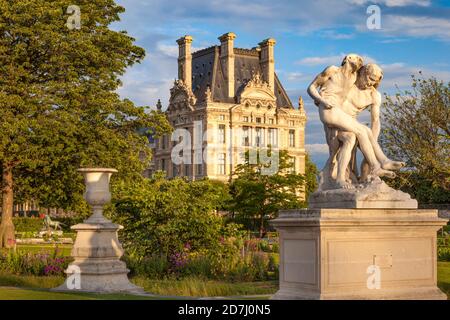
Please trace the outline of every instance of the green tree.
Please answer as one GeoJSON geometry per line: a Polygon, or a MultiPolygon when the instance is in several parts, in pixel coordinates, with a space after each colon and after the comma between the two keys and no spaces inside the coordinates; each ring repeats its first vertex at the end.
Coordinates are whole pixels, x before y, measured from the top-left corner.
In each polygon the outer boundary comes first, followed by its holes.
{"type": "Polygon", "coordinates": [[[306,154],[305,161],[305,199],[308,200],[310,194],[311,194],[317,190],[318,186],[318,176],[320,171],[318,169],[314,162],[311,161],[309,154],[306,154]]]}
{"type": "MultiPolygon", "coordinates": [[[[292,171],[292,161],[286,150],[279,151],[278,157],[274,156],[272,161],[265,161],[260,156],[260,151],[257,155],[255,161],[251,161],[249,152],[246,153],[246,159],[244,163],[237,166],[234,173],[235,177],[230,184],[230,193],[232,197],[229,206],[229,210],[233,212],[237,221],[254,230],[258,230],[260,237],[263,237],[268,219],[275,217],[280,209],[298,208],[305,206],[305,201],[300,198],[300,194],[305,183],[305,177],[292,171]],[[278,162],[276,169],[270,172],[269,168],[275,163],[272,162],[278,162]]],[[[268,158],[275,154],[268,149],[268,158]]]]}
{"type": "Polygon", "coordinates": [[[405,161],[408,166],[408,170],[399,174],[399,179],[387,183],[393,185],[413,194],[420,202],[449,202],[450,196],[450,83],[445,83],[434,78],[426,79],[420,77],[412,76],[412,89],[398,93],[394,96],[386,96],[383,111],[384,128],[381,139],[384,148],[390,157],[405,161]]]}
{"type": "Polygon", "coordinates": [[[130,100],[122,100],[116,92],[126,68],[142,60],[145,54],[143,49],[134,45],[134,39],[124,32],[109,29],[110,24],[119,20],[119,14],[125,10],[112,0],[75,0],[81,11],[81,28],[68,28],[67,23],[69,16],[66,12],[69,6],[75,3],[71,0],[20,0],[12,1],[0,0],[0,167],[2,175],[2,219],[0,227],[0,246],[11,246],[14,241],[14,227],[12,222],[13,196],[16,190],[21,198],[34,198],[43,206],[69,208],[80,203],[83,188],[81,176],[75,170],[81,166],[113,166],[120,170],[120,178],[138,176],[147,164],[150,154],[146,137],[138,133],[138,128],[153,128],[155,133],[166,131],[169,127],[163,115],[156,112],[146,113],[144,107],[136,107],[130,100]]]}
{"type": "Polygon", "coordinates": [[[123,225],[124,229],[120,234],[121,240],[128,253],[133,256],[140,258],[152,255],[169,255],[173,253],[181,252],[187,244],[194,253],[206,250],[217,250],[220,245],[221,238],[235,234],[238,227],[234,224],[226,224],[225,219],[216,212],[222,207],[227,199],[228,187],[225,183],[207,180],[189,181],[182,178],[167,180],[163,173],[156,173],[152,178],[133,182],[119,181],[113,184],[113,199],[107,215],[115,221],[123,225]]]}

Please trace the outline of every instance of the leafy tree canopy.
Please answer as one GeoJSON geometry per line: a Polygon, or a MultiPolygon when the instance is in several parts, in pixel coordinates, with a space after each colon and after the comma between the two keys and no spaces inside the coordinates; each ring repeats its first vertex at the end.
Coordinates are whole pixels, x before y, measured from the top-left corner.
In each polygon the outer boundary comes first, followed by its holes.
{"type": "MultiPolygon", "coordinates": [[[[265,231],[267,220],[276,216],[278,210],[283,209],[305,207],[305,202],[300,196],[305,183],[305,177],[301,174],[295,173],[292,169],[292,160],[285,149],[279,152],[278,157],[273,157],[274,161],[279,163],[276,169],[271,173],[269,169],[273,163],[261,159],[258,154],[255,161],[251,160],[249,152],[246,153],[246,159],[244,163],[237,166],[234,174],[235,178],[231,181],[230,190],[232,198],[230,202],[229,208],[235,215],[237,221],[244,224],[249,228],[259,230],[261,238],[265,231]]],[[[272,157],[272,151],[268,150],[268,158],[272,157]]]]}
{"type": "Polygon", "coordinates": [[[12,214],[13,192],[17,191],[19,199],[35,198],[41,206],[71,208],[80,202],[83,188],[81,176],[76,172],[77,168],[85,166],[105,166],[120,169],[117,178],[138,177],[148,163],[150,152],[146,137],[138,133],[139,128],[152,128],[156,134],[169,130],[169,126],[164,116],[157,112],[146,113],[144,107],[137,107],[129,100],[122,100],[116,92],[126,68],[141,61],[145,55],[144,50],[134,44],[134,39],[125,32],[110,30],[110,24],[119,20],[119,14],[125,10],[112,0],[77,0],[75,4],[81,9],[81,29],[71,29],[66,26],[68,19],[67,8],[75,2],[71,0],[20,0],[10,1],[0,0],[0,160],[2,175],[2,223],[0,227],[0,246],[9,244],[14,238],[14,231],[11,219],[12,214]]]}
{"type": "Polygon", "coordinates": [[[382,144],[388,155],[393,158],[405,161],[409,167],[406,172],[400,173],[400,178],[388,183],[411,193],[421,202],[449,203],[450,197],[450,83],[445,83],[434,78],[425,79],[421,77],[412,76],[412,89],[400,92],[393,96],[386,96],[383,108],[384,130],[382,136],[382,144]]]}

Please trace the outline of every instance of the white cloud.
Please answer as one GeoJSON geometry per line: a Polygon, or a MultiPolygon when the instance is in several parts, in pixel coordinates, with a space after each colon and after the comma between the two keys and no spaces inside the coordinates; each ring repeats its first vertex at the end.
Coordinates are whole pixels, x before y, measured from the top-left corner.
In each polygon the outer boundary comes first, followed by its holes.
{"type": "Polygon", "coordinates": [[[430,6],[431,2],[430,0],[348,0],[347,2],[351,4],[361,5],[380,4],[385,5],[389,7],[395,7],[414,6],[420,6],[425,7],[430,6]]]}
{"type": "MultiPolygon", "coordinates": [[[[178,45],[170,45],[162,43],[158,43],[157,48],[157,50],[166,55],[173,58],[178,58],[179,53],[179,49],[178,45]]],[[[192,47],[191,50],[191,52],[195,52],[204,48],[200,47],[192,47]]]]}
{"type": "MultiPolygon", "coordinates": [[[[321,66],[325,67],[331,65],[340,65],[342,61],[346,54],[344,53],[340,53],[339,55],[323,56],[307,57],[295,62],[295,63],[299,65],[310,66],[321,66]]],[[[362,57],[364,61],[364,63],[376,63],[375,59],[367,55],[362,55],[362,57]]]]}
{"type": "Polygon", "coordinates": [[[413,16],[391,15],[387,15],[382,17],[382,21],[381,32],[391,35],[404,35],[416,37],[429,37],[438,38],[445,41],[450,41],[450,19],[437,18],[425,16],[413,16]]]}

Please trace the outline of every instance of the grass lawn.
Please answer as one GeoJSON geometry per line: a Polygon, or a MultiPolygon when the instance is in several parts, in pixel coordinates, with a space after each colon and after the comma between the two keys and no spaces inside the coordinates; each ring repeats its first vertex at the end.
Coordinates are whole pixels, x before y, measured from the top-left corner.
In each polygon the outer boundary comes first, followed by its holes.
{"type": "Polygon", "coordinates": [[[438,268],[437,272],[438,280],[438,285],[441,290],[447,294],[448,299],[450,299],[450,262],[438,262],[438,268]]]}
{"type": "Polygon", "coordinates": [[[121,294],[109,294],[101,295],[97,294],[77,293],[65,293],[51,292],[47,290],[30,289],[26,289],[11,287],[6,287],[0,288],[0,300],[151,300],[156,298],[121,294]]]}
{"type": "MultiPolygon", "coordinates": [[[[165,296],[203,297],[208,296],[229,296],[273,294],[278,288],[278,281],[261,282],[231,283],[193,278],[188,278],[180,280],[171,279],[161,280],[153,280],[140,277],[135,277],[130,280],[137,285],[142,287],[149,293],[165,296]]],[[[0,273],[0,300],[5,299],[22,299],[31,299],[35,293],[37,300],[42,299],[71,299],[75,297],[82,299],[133,299],[152,298],[127,295],[106,295],[84,294],[71,294],[50,292],[41,289],[55,288],[64,282],[64,277],[48,276],[44,277],[32,276],[15,275],[0,273]],[[14,290],[10,296],[8,292],[12,290],[14,290]]]]}
{"type": "MultiPolygon", "coordinates": [[[[179,280],[175,279],[149,279],[142,277],[135,277],[130,280],[137,285],[144,288],[145,291],[154,294],[164,296],[171,296],[198,297],[260,295],[270,295],[274,293],[278,290],[278,281],[252,282],[240,282],[234,283],[221,281],[207,280],[196,278],[187,278],[179,280]]],[[[120,294],[110,295],[102,295],[75,293],[61,293],[51,292],[45,289],[57,287],[65,281],[63,277],[48,276],[42,277],[33,276],[13,275],[4,273],[0,273],[0,300],[7,299],[33,299],[38,300],[45,299],[49,300],[70,299],[81,299],[85,300],[100,299],[152,299],[152,297],[144,297],[120,294]]],[[[447,295],[450,299],[450,262],[438,262],[438,285],[447,295]]],[[[48,245],[21,245],[17,249],[35,252],[44,251],[53,251],[55,246],[50,244],[48,245]]],[[[65,255],[70,255],[71,245],[58,245],[65,255]]]]}
{"type": "Polygon", "coordinates": [[[140,277],[131,278],[132,283],[144,288],[144,290],[153,294],[171,296],[207,297],[218,296],[232,296],[255,295],[270,295],[274,293],[278,290],[278,281],[246,282],[238,282],[234,283],[228,282],[209,280],[205,280],[197,278],[187,278],[179,280],[174,279],[156,280],[148,279],[140,277]]]}
{"type": "Polygon", "coordinates": [[[53,253],[57,247],[59,251],[62,255],[66,256],[70,256],[71,252],[73,246],[69,244],[41,244],[37,245],[27,244],[20,244],[17,246],[17,250],[19,250],[34,253],[44,252],[53,253]]]}

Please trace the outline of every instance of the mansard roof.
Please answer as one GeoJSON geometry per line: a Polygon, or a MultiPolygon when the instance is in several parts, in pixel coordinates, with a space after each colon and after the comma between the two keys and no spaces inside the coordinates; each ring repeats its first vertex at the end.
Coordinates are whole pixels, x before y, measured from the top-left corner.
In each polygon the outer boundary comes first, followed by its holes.
{"type": "MultiPolygon", "coordinates": [[[[224,72],[220,63],[220,46],[215,46],[197,51],[192,54],[192,90],[197,99],[200,101],[204,100],[204,96],[208,86],[211,88],[212,97],[213,101],[220,102],[235,103],[235,100],[228,98],[226,90],[226,84],[224,72]]],[[[256,48],[250,49],[234,48],[235,60],[235,96],[247,83],[256,73],[262,74],[262,70],[260,66],[259,56],[259,52],[256,48]]],[[[277,107],[282,108],[294,108],[279,79],[275,73],[275,94],[277,101],[277,107]]]]}

